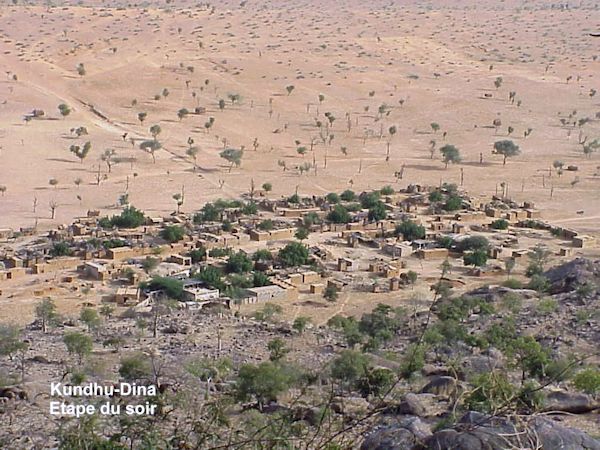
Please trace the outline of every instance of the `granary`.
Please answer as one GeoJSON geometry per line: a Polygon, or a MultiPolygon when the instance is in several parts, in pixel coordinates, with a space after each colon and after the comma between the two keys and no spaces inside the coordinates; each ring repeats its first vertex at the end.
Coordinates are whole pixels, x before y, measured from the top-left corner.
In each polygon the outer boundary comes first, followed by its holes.
{"type": "Polygon", "coordinates": [[[14,234],[13,230],[9,228],[2,228],[4,229],[0,229],[0,240],[4,241],[12,238],[14,234]]]}
{"type": "Polygon", "coordinates": [[[579,235],[572,238],[572,243],[575,248],[587,248],[593,245],[595,241],[593,237],[585,235],[579,235]]]}
{"type": "Polygon", "coordinates": [[[355,261],[349,258],[338,258],[337,265],[337,269],[338,271],[347,272],[352,272],[358,270],[358,263],[355,261]]]}
{"type": "Polygon", "coordinates": [[[388,242],[390,243],[385,243],[382,249],[384,253],[390,255],[395,258],[400,258],[410,256],[413,252],[413,248],[408,243],[392,242],[388,242]]]}

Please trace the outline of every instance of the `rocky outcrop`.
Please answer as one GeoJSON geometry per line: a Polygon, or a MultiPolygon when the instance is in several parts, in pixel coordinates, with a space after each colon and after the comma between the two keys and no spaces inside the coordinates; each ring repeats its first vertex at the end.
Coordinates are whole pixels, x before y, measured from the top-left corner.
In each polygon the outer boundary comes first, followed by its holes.
{"type": "Polygon", "coordinates": [[[571,261],[553,268],[543,274],[549,281],[551,285],[550,293],[554,294],[573,291],[579,287],[586,284],[591,285],[600,286],[600,260],[593,261],[585,258],[577,258],[571,261]]]}
{"type": "Polygon", "coordinates": [[[416,417],[400,419],[397,424],[387,424],[377,428],[367,435],[360,450],[426,450],[430,449],[441,450],[503,450],[509,448],[538,448],[546,450],[600,450],[600,442],[581,431],[563,426],[559,422],[543,416],[527,417],[517,422],[504,418],[493,418],[477,412],[467,412],[454,427],[442,430],[428,435],[429,426],[416,417]]]}
{"type": "Polygon", "coordinates": [[[543,411],[549,412],[551,411],[564,412],[576,414],[587,413],[595,410],[600,409],[600,401],[595,401],[591,396],[580,393],[573,393],[561,391],[555,391],[547,394],[545,398],[543,411]]]}

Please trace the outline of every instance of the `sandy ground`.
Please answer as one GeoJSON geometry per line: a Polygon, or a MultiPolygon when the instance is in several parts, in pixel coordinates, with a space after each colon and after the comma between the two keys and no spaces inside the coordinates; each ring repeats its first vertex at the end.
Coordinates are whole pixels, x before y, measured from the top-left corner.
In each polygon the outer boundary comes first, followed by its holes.
{"type": "Polygon", "coordinates": [[[0,199],[0,227],[38,226],[45,228],[68,222],[92,209],[115,210],[119,196],[127,192],[132,204],[149,212],[168,213],[176,208],[172,196],[185,187],[184,211],[192,211],[211,198],[236,196],[269,181],[275,195],[322,193],[352,187],[355,191],[396,183],[394,173],[405,167],[402,183],[460,182],[462,169],[465,189],[475,194],[490,195],[502,181],[509,184],[509,195],[517,200],[533,200],[547,218],[586,232],[597,233],[600,214],[600,184],[598,152],[586,159],[577,140],[600,138],[600,95],[590,96],[591,89],[600,90],[600,40],[589,36],[600,24],[596,1],[585,0],[568,10],[550,9],[550,2],[443,1],[361,2],[270,1],[222,2],[212,11],[178,0],[175,7],[152,1],[147,9],[89,2],[64,2],[62,7],[8,5],[0,7],[0,66],[5,74],[0,82],[0,186],[7,188],[0,199]],[[523,152],[503,166],[501,157],[491,153],[494,141],[506,138],[509,126],[515,129],[510,136],[523,152]],[[445,169],[438,152],[430,159],[430,140],[439,148],[448,142],[460,148],[463,162],[445,169]],[[138,145],[150,137],[149,126],[160,124],[163,149],[156,152],[156,163],[138,145]],[[240,168],[232,168],[218,154],[225,147],[246,148],[240,168]],[[332,141],[324,145],[315,121],[326,123],[325,111],[333,114],[332,141]],[[68,148],[91,141],[92,151],[81,163],[68,148]],[[551,166],[556,159],[579,168],[559,177],[551,166]],[[122,161],[110,170],[100,155],[111,148],[122,161]],[[196,172],[191,158],[185,154],[189,136],[199,148],[196,172]],[[180,107],[193,111],[197,105],[206,108],[206,113],[177,119],[180,107]],[[306,162],[316,164],[318,169],[302,176],[293,168],[306,162]],[[43,108],[46,117],[24,122],[24,114],[43,108]],[[560,120],[593,119],[582,126],[562,126],[560,120]],[[84,125],[90,134],[79,139],[69,130],[84,125]],[[56,107],[63,102],[73,109],[64,119],[56,107]],[[57,204],[56,218],[51,221],[49,203],[57,204]],[[214,126],[206,132],[207,117],[215,117],[214,126]],[[503,123],[496,131],[491,124],[497,117],[503,123]],[[304,157],[295,150],[302,146],[310,149],[304,157]],[[144,123],[138,122],[138,112],[148,113],[144,123]],[[241,99],[232,105],[229,94],[238,94],[241,99]],[[86,75],[78,75],[77,65],[84,64],[86,75]],[[434,121],[441,126],[436,134],[429,125],[434,121]],[[511,90],[516,92],[516,103],[508,101],[511,90]],[[170,95],[154,100],[166,87],[170,95]],[[289,170],[283,171],[277,161],[285,161],[289,170]],[[495,78],[502,77],[501,87],[494,87],[495,78]],[[389,127],[397,126],[397,134],[390,136],[389,127]],[[227,103],[222,111],[218,105],[220,98],[227,103]],[[285,86],[295,86],[289,96],[285,86]],[[388,141],[391,155],[386,163],[388,141]]]}

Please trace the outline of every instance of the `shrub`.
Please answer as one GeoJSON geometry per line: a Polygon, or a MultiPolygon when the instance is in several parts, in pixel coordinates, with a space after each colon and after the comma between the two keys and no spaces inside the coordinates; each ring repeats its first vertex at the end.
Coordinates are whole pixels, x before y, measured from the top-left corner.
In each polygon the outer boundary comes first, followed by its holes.
{"type": "Polygon", "coordinates": [[[336,204],[340,202],[340,198],[337,193],[331,193],[327,194],[325,198],[326,198],[327,202],[331,203],[336,204]]]}
{"type": "Polygon", "coordinates": [[[474,389],[465,397],[465,406],[469,409],[486,413],[492,413],[505,404],[514,397],[516,390],[514,386],[510,383],[506,374],[497,372],[479,374],[472,382],[474,389]]]}
{"type": "Polygon", "coordinates": [[[380,190],[380,194],[383,195],[387,195],[385,196],[391,195],[395,192],[393,188],[391,186],[387,185],[380,190]]]}
{"type": "Polygon", "coordinates": [[[509,224],[508,220],[503,219],[497,219],[490,224],[491,229],[505,230],[508,228],[509,224]]]}
{"type": "Polygon", "coordinates": [[[263,231],[268,231],[273,229],[274,228],[274,224],[272,220],[268,219],[261,221],[256,227],[263,231]]]}
{"type": "Polygon", "coordinates": [[[510,278],[506,280],[501,284],[505,287],[513,289],[520,289],[523,287],[523,283],[519,280],[514,278],[510,278]]]}
{"type": "Polygon", "coordinates": [[[331,302],[335,302],[338,298],[338,291],[336,287],[332,285],[328,285],[324,292],[324,298],[329,301],[331,302]]]}
{"type": "Polygon", "coordinates": [[[348,202],[353,201],[356,199],[356,195],[353,191],[349,190],[345,190],[340,196],[341,200],[348,202]]]}
{"type": "Polygon", "coordinates": [[[119,216],[114,216],[110,218],[104,218],[99,221],[100,226],[107,228],[111,227],[124,228],[135,228],[140,226],[144,224],[145,220],[143,212],[139,211],[134,206],[129,206],[124,209],[119,216]]]}
{"type": "Polygon", "coordinates": [[[600,392],[600,371],[596,369],[589,368],[583,370],[576,374],[573,380],[574,386],[579,390],[584,392],[588,394],[595,395],[600,392]]]}

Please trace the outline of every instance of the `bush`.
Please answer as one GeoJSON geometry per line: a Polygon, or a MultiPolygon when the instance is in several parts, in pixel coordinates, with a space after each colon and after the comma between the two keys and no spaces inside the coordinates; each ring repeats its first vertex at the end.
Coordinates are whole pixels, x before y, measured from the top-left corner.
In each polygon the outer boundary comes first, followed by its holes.
{"type": "Polygon", "coordinates": [[[134,206],[129,206],[124,209],[119,216],[114,216],[109,219],[108,218],[104,218],[99,221],[100,226],[107,228],[111,227],[124,228],[135,228],[140,226],[144,224],[145,220],[143,212],[139,211],[134,206]]]}
{"type": "Polygon", "coordinates": [[[388,196],[393,194],[395,192],[393,188],[391,186],[387,185],[380,190],[380,194],[388,196]]]}
{"type": "Polygon", "coordinates": [[[288,243],[284,248],[280,250],[278,255],[280,260],[285,266],[290,267],[300,266],[306,264],[308,260],[309,253],[307,248],[303,244],[296,242],[288,243]]]}
{"type": "Polygon", "coordinates": [[[550,285],[549,280],[541,274],[534,274],[531,278],[527,286],[528,289],[532,289],[538,291],[536,292],[543,293],[549,291],[550,285]]]}
{"type": "Polygon", "coordinates": [[[170,243],[178,242],[183,239],[185,233],[183,229],[179,226],[168,226],[161,230],[160,235],[164,240],[170,243]]]}
{"type": "Polygon", "coordinates": [[[500,230],[505,230],[508,228],[509,224],[508,220],[502,219],[497,219],[490,224],[490,228],[500,230]]]}
{"type": "Polygon", "coordinates": [[[329,301],[333,302],[337,301],[338,297],[338,291],[336,287],[332,285],[328,285],[324,292],[324,298],[329,301]]]}
{"type": "Polygon", "coordinates": [[[333,210],[329,212],[327,216],[327,220],[334,223],[347,223],[351,221],[351,217],[348,211],[344,206],[340,205],[336,205],[333,210]]]}
{"type": "Polygon", "coordinates": [[[371,369],[368,369],[365,375],[357,381],[357,389],[365,398],[369,395],[380,396],[384,394],[389,390],[396,380],[396,377],[390,369],[386,368],[375,368],[371,369]]]}
{"type": "Polygon", "coordinates": [[[54,257],[69,256],[71,256],[73,253],[68,243],[67,243],[63,241],[61,242],[54,243],[52,248],[50,251],[50,255],[54,257]]]}
{"type": "Polygon", "coordinates": [[[119,371],[120,376],[127,381],[135,381],[149,378],[151,374],[151,365],[147,356],[141,353],[136,353],[121,360],[119,371]]]}
{"type": "Polygon", "coordinates": [[[595,395],[600,393],[600,371],[596,369],[588,368],[576,374],[573,380],[574,386],[579,390],[584,392],[588,394],[595,395]]]}
{"type": "Polygon", "coordinates": [[[271,283],[267,275],[262,272],[258,271],[254,273],[252,279],[252,285],[255,287],[269,286],[271,283]]]}
{"type": "Polygon", "coordinates": [[[520,280],[513,278],[509,278],[502,283],[503,286],[512,289],[522,289],[523,285],[523,284],[520,280]]]}
{"type": "Polygon", "coordinates": [[[272,220],[268,219],[261,221],[256,227],[263,231],[269,231],[273,229],[274,228],[274,224],[272,220]]]}
{"type": "Polygon", "coordinates": [[[196,249],[192,250],[189,254],[189,256],[194,264],[195,264],[202,261],[206,258],[207,254],[206,249],[202,248],[200,249],[196,249]]]}
{"type": "Polygon", "coordinates": [[[440,202],[443,200],[443,196],[441,192],[437,190],[436,191],[432,191],[428,196],[428,200],[432,203],[435,203],[440,202]]]}
{"type": "Polygon", "coordinates": [[[356,199],[356,195],[353,191],[349,190],[345,190],[340,196],[341,200],[348,202],[354,201],[356,199]]]}
{"type": "Polygon", "coordinates": [[[69,332],[64,335],[63,340],[66,346],[69,353],[77,355],[79,363],[81,363],[84,357],[91,353],[93,346],[93,340],[88,336],[84,334],[76,332],[69,332]]]}
{"type": "Polygon", "coordinates": [[[336,204],[340,202],[340,198],[337,193],[331,193],[327,194],[325,198],[326,198],[327,202],[331,203],[336,204]]]}
{"type": "Polygon", "coordinates": [[[472,381],[474,389],[465,397],[465,404],[468,409],[488,413],[492,413],[512,399],[516,393],[516,389],[510,382],[506,374],[498,372],[492,372],[479,375],[472,381]]]}

